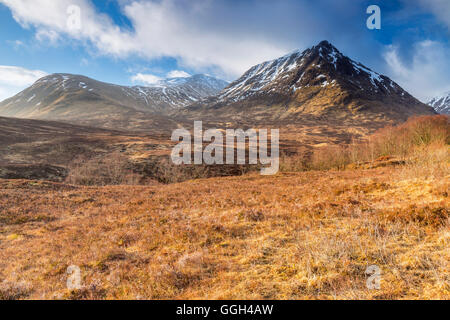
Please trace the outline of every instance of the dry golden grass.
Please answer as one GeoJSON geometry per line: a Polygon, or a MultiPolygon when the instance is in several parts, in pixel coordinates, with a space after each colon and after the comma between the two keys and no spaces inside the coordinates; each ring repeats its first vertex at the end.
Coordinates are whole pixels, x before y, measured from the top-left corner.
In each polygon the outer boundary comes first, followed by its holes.
{"type": "Polygon", "coordinates": [[[450,299],[449,173],[447,165],[445,176],[414,176],[407,167],[389,167],[366,170],[290,173],[267,177],[257,175],[189,181],[178,184],[146,187],[142,186],[78,187],[68,185],[20,180],[0,180],[0,299],[266,299],[450,299]],[[381,290],[367,290],[365,270],[369,265],[378,265],[382,271],[381,290]],[[81,267],[83,288],[71,291],[66,288],[67,269],[71,264],[81,267]]]}
{"type": "MultiPolygon", "coordinates": [[[[450,299],[450,241],[448,192],[450,183],[448,133],[448,118],[420,118],[396,128],[387,128],[366,142],[345,147],[328,147],[313,154],[311,166],[309,157],[283,162],[284,170],[326,169],[331,168],[341,170],[289,172],[263,177],[255,173],[236,177],[201,179],[168,185],[138,186],[80,186],[28,180],[0,180],[0,299],[409,299],[450,299]],[[381,290],[368,290],[366,268],[373,265],[381,269],[381,290]],[[73,291],[66,287],[69,266],[77,266],[81,269],[82,287],[73,291]],[[355,152],[366,146],[365,152],[355,152]]],[[[111,157],[104,167],[95,159],[80,164],[72,174],[75,183],[97,176],[109,179],[94,184],[126,184],[129,171],[122,156],[111,157]]],[[[171,181],[184,173],[180,171],[171,171],[163,164],[161,174],[171,181]]]]}
{"type": "Polygon", "coordinates": [[[448,158],[448,146],[450,142],[450,116],[438,115],[440,116],[426,116],[411,118],[403,124],[394,127],[390,126],[379,130],[361,141],[354,140],[348,144],[320,145],[308,155],[305,162],[305,154],[301,154],[283,160],[284,164],[288,169],[307,170],[312,169],[316,170],[343,169],[350,167],[369,165],[377,165],[382,160],[389,160],[395,157],[398,161],[418,164],[423,167],[437,163],[445,163],[445,158],[448,158]]]}

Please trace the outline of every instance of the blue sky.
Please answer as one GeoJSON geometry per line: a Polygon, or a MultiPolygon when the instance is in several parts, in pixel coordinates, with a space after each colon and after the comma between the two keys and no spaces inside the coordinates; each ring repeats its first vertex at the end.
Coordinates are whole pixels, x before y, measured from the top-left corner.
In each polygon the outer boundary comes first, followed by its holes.
{"type": "Polygon", "coordinates": [[[68,73],[81,74],[103,81],[126,85],[149,83],[168,76],[182,76],[187,74],[206,73],[227,80],[234,80],[253,65],[285,54],[295,49],[305,49],[325,39],[330,41],[345,54],[379,72],[389,76],[417,97],[423,100],[450,90],[450,0],[314,0],[282,0],[278,1],[262,0],[51,0],[0,0],[0,100],[18,92],[43,75],[51,73],[68,73]],[[381,8],[381,30],[370,30],[366,27],[367,7],[374,4],[381,8]],[[79,10],[79,16],[73,9],[74,4],[79,10]]]}

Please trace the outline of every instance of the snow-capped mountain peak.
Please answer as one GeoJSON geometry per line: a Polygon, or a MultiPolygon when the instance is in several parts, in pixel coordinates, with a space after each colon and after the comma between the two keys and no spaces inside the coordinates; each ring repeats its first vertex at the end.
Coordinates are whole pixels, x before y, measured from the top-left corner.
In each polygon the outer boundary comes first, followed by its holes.
{"type": "Polygon", "coordinates": [[[378,121],[382,119],[388,119],[396,121],[405,120],[411,115],[424,114],[434,114],[433,110],[413,97],[388,77],[378,73],[362,64],[351,59],[342,53],[328,41],[323,41],[316,45],[303,51],[294,51],[279,58],[256,65],[251,68],[217,95],[193,105],[189,109],[199,116],[211,109],[220,110],[222,115],[237,118],[246,117],[251,113],[255,119],[264,119],[272,121],[277,118],[294,121],[299,117],[307,116],[336,116],[351,119],[356,118],[368,121],[378,121]]]}
{"type": "Polygon", "coordinates": [[[161,80],[154,84],[149,86],[142,86],[124,87],[122,90],[128,94],[137,96],[144,100],[147,105],[161,102],[168,105],[169,107],[176,108],[184,107],[200,100],[206,97],[214,95],[221,91],[228,83],[224,81],[205,75],[200,74],[189,77],[168,78],[168,79],[161,80]]]}
{"type": "Polygon", "coordinates": [[[440,96],[434,98],[429,101],[428,104],[429,105],[435,109],[437,113],[450,115],[450,91],[449,91],[440,96]]]}
{"type": "Polygon", "coordinates": [[[218,97],[220,102],[237,102],[260,94],[271,95],[289,95],[303,88],[314,87],[324,88],[332,86],[352,86],[361,91],[366,91],[372,94],[386,93],[387,94],[395,92],[404,95],[408,94],[390,79],[345,56],[335,47],[327,41],[322,41],[316,46],[302,52],[297,50],[277,59],[254,66],[240,78],[228,86],[218,97]]]}

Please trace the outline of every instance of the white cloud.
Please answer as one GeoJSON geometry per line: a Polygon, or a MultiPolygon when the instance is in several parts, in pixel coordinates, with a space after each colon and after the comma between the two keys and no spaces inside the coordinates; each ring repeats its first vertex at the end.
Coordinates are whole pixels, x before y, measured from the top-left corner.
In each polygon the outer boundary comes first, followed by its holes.
{"type": "Polygon", "coordinates": [[[10,87],[6,87],[0,86],[0,102],[13,96],[19,92],[22,90],[17,90],[15,89],[10,87]]]}
{"type": "Polygon", "coordinates": [[[135,43],[140,43],[139,47],[135,48],[137,52],[150,58],[164,56],[169,56],[178,58],[182,65],[198,68],[215,66],[232,75],[239,75],[253,64],[284,54],[289,49],[276,46],[275,42],[264,39],[256,33],[234,32],[216,27],[207,19],[211,9],[211,1],[199,1],[192,5],[180,5],[174,1],[166,0],[157,3],[153,2],[136,1],[125,7],[124,11],[133,24],[135,31],[134,38],[135,43]]]}
{"type": "Polygon", "coordinates": [[[47,41],[52,44],[56,44],[61,38],[59,33],[53,30],[45,29],[38,29],[35,36],[38,41],[45,42],[47,41]]]}
{"type": "Polygon", "coordinates": [[[129,34],[118,29],[108,16],[97,12],[89,0],[0,0],[0,2],[9,7],[12,12],[14,18],[22,27],[27,28],[36,27],[36,39],[43,41],[49,40],[52,44],[57,41],[64,35],[74,39],[85,41],[89,41],[94,44],[100,51],[120,56],[131,50],[132,42],[129,34]],[[71,22],[75,18],[70,10],[71,6],[76,6],[80,8],[80,28],[74,28],[71,22]]]}
{"type": "Polygon", "coordinates": [[[165,79],[176,78],[184,78],[192,76],[188,73],[184,71],[180,70],[173,70],[169,72],[168,72],[165,78],[157,76],[157,75],[145,73],[138,73],[132,76],[131,79],[132,82],[141,84],[146,85],[152,85],[156,84],[160,81],[165,79]]]}
{"type": "Polygon", "coordinates": [[[450,29],[450,1],[448,0],[419,0],[420,3],[423,7],[424,8],[429,10],[441,21],[450,29]]]}
{"type": "Polygon", "coordinates": [[[172,70],[174,71],[170,71],[167,75],[167,78],[184,78],[192,76],[188,73],[184,71],[180,70],[172,70]]]}
{"type": "MultiPolygon", "coordinates": [[[[197,72],[213,74],[230,80],[235,78],[257,63],[278,57],[296,48],[304,48],[324,39],[330,40],[344,52],[355,54],[367,61],[376,61],[381,70],[385,65],[378,48],[374,50],[373,41],[365,40],[366,28],[355,28],[365,16],[359,4],[364,1],[346,0],[319,0],[312,2],[308,0],[277,1],[265,0],[254,1],[200,0],[118,0],[122,13],[131,23],[132,28],[121,28],[107,15],[98,12],[91,0],[0,0],[4,4],[9,7],[15,20],[25,28],[33,30],[38,40],[54,44],[64,39],[73,39],[91,48],[96,48],[96,53],[122,58],[137,56],[150,60],[165,57],[175,57],[180,68],[186,68],[197,72]],[[68,8],[73,4],[80,8],[80,28],[70,28],[68,8]],[[355,49],[355,41],[362,44],[355,49]]],[[[412,63],[404,62],[394,48],[384,56],[391,66],[393,78],[419,97],[438,90],[449,71],[447,61],[443,64],[447,69],[440,67],[437,61],[434,67],[428,57],[432,54],[425,48],[417,47],[418,52],[412,63]],[[431,85],[422,82],[420,74],[412,73],[411,69],[426,73],[431,85]]],[[[414,0],[414,5],[420,3],[450,27],[450,0],[414,0]]],[[[134,81],[148,83],[156,80],[146,73],[140,67],[134,81]]],[[[161,75],[165,71],[147,70],[161,75]]]]}
{"type": "Polygon", "coordinates": [[[425,102],[431,98],[450,90],[450,74],[446,71],[450,69],[450,61],[448,58],[450,55],[450,48],[439,42],[426,40],[428,41],[417,42],[414,46],[414,53],[411,61],[408,62],[401,58],[397,47],[390,45],[384,55],[386,61],[390,68],[390,76],[396,80],[401,86],[421,100],[425,102]]]}
{"type": "Polygon", "coordinates": [[[159,77],[151,74],[145,74],[139,73],[131,77],[131,80],[135,83],[139,83],[148,85],[152,85],[157,83],[163,79],[159,77]]]}
{"type": "MultiPolygon", "coordinates": [[[[262,61],[278,57],[293,48],[277,44],[277,38],[269,39],[263,29],[246,33],[230,24],[232,14],[240,14],[228,5],[208,0],[200,0],[193,3],[173,0],[149,1],[140,0],[132,1],[121,1],[123,13],[131,21],[134,30],[124,30],[117,26],[108,16],[97,11],[90,0],[0,0],[4,4],[9,7],[15,20],[25,28],[36,28],[36,39],[54,43],[65,37],[81,41],[94,46],[100,53],[122,58],[132,55],[138,55],[145,58],[152,59],[168,56],[176,58],[179,64],[201,71],[213,70],[226,76],[236,77],[253,65],[262,61]],[[73,5],[80,7],[80,29],[70,27],[68,8],[73,5]],[[214,15],[223,19],[220,24],[211,20],[214,15]],[[222,14],[229,14],[226,24],[222,14]]],[[[259,21],[263,27],[267,22],[259,21]]]]}
{"type": "Polygon", "coordinates": [[[36,70],[29,70],[24,68],[13,66],[0,66],[0,101],[10,97],[16,94],[32,84],[37,80],[47,75],[44,71],[36,70]]]}
{"type": "Polygon", "coordinates": [[[44,72],[39,70],[29,70],[24,68],[13,66],[0,66],[0,84],[3,84],[19,86],[27,86],[32,84],[38,79],[47,75],[48,74],[44,72]]]}

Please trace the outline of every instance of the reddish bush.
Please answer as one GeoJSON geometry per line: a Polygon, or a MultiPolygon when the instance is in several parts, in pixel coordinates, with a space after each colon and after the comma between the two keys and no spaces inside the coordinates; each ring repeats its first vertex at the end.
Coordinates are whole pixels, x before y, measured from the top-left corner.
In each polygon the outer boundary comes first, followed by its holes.
{"type": "MultiPolygon", "coordinates": [[[[306,168],[315,170],[344,169],[350,164],[358,164],[379,161],[386,159],[398,158],[403,159],[420,159],[429,153],[444,149],[446,145],[450,144],[450,119],[448,116],[440,115],[438,116],[424,116],[411,118],[406,122],[398,126],[391,126],[381,129],[364,141],[356,141],[349,145],[341,146],[329,146],[315,150],[309,160],[309,164],[302,166],[302,169],[306,168]]],[[[283,160],[289,164],[292,160],[283,160]]]]}

